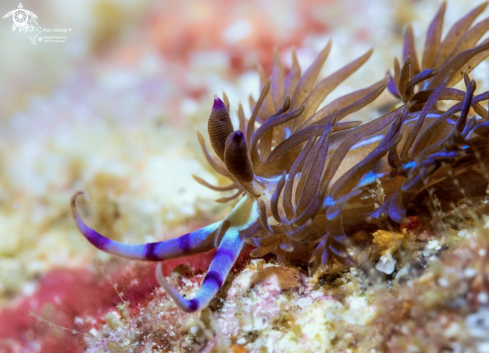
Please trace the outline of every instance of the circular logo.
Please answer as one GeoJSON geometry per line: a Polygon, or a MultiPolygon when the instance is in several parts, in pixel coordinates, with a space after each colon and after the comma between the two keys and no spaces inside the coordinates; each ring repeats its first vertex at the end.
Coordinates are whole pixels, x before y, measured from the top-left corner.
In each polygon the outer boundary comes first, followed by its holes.
{"type": "Polygon", "coordinates": [[[22,9],[18,9],[14,12],[13,17],[13,22],[14,22],[16,26],[21,27],[28,23],[28,14],[26,10],[22,9]]]}

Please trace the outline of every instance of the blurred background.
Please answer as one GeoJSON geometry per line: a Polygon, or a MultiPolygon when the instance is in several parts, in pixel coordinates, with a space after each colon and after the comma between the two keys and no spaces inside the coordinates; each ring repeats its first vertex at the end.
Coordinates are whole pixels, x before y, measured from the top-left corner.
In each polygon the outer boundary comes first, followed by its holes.
{"type": "MultiPolygon", "coordinates": [[[[195,135],[197,129],[207,138],[206,123],[214,94],[221,96],[223,91],[229,96],[233,117],[240,101],[248,114],[248,96],[258,97],[259,77],[255,68],[260,64],[268,76],[271,72],[273,49],[277,48],[285,67],[290,68],[292,47],[296,47],[301,68],[305,70],[329,39],[333,40],[333,48],[322,72],[323,77],[374,47],[374,54],[364,67],[338,88],[325,102],[380,80],[391,67],[395,56],[400,56],[403,31],[412,22],[419,52],[424,42],[424,32],[441,3],[437,0],[321,0],[171,1],[125,0],[117,1],[31,0],[22,2],[23,8],[37,15],[37,24],[42,28],[72,28],[65,43],[31,42],[27,34],[12,30],[12,17],[3,18],[0,25],[0,307],[10,306],[35,292],[39,279],[54,269],[91,267],[94,256],[106,262],[109,257],[93,249],[77,231],[70,214],[69,199],[76,190],[86,190],[91,196],[90,203],[81,202],[89,224],[108,236],[129,243],[163,240],[220,219],[232,205],[213,202],[224,195],[197,184],[190,175],[195,174],[216,185],[223,182],[206,164],[195,135]]],[[[445,30],[479,2],[467,6],[467,1],[453,0],[448,2],[445,30]]],[[[372,106],[359,112],[355,119],[373,119],[394,101],[385,92],[372,106]]],[[[5,14],[18,8],[18,1],[7,0],[0,3],[0,13],[5,14]]],[[[487,61],[474,72],[476,79],[486,84],[487,61]]]]}

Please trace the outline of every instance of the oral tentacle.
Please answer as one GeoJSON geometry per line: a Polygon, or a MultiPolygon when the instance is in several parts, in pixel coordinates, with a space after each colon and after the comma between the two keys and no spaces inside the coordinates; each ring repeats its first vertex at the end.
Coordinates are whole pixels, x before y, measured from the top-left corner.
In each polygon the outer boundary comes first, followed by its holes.
{"type": "Polygon", "coordinates": [[[257,202],[248,196],[245,196],[235,207],[227,217],[223,221],[225,234],[219,244],[200,289],[195,297],[191,300],[186,299],[167,282],[162,273],[160,263],[156,269],[156,275],[158,281],[170,298],[172,298],[181,309],[187,312],[194,312],[206,307],[222,286],[227,276],[232,268],[244,245],[244,238],[240,233],[253,225],[258,217],[258,211],[257,202]]]}
{"type": "Polygon", "coordinates": [[[76,200],[78,196],[83,194],[83,192],[76,192],[71,199],[71,209],[77,226],[80,231],[90,243],[100,250],[104,251],[111,254],[130,259],[152,261],[158,261],[176,258],[184,256],[192,255],[208,251],[214,248],[214,235],[222,222],[217,222],[192,232],[173,239],[159,242],[143,244],[125,244],[110,239],[102,235],[91,228],[83,221],[76,207],[76,200]]]}
{"type": "Polygon", "coordinates": [[[162,275],[161,264],[158,264],[156,271],[157,280],[164,289],[168,296],[174,300],[178,307],[187,312],[194,312],[206,307],[220,289],[233,266],[243,247],[244,242],[239,235],[239,229],[235,228],[227,231],[220,244],[213,258],[208,271],[200,288],[196,296],[192,299],[186,299],[171,286],[162,275]]]}

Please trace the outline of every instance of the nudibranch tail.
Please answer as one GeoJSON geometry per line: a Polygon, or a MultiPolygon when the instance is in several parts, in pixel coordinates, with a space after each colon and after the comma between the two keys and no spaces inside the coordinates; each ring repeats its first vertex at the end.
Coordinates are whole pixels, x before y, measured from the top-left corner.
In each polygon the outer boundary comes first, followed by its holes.
{"type": "Polygon", "coordinates": [[[115,241],[103,236],[88,226],[82,219],[77,210],[76,203],[78,196],[85,193],[79,191],[72,196],[71,201],[71,208],[77,227],[89,242],[97,248],[108,253],[129,259],[153,261],[158,261],[176,258],[191,255],[208,251],[214,249],[214,237],[221,223],[217,222],[182,236],[164,241],[144,244],[126,244],[115,241]]]}

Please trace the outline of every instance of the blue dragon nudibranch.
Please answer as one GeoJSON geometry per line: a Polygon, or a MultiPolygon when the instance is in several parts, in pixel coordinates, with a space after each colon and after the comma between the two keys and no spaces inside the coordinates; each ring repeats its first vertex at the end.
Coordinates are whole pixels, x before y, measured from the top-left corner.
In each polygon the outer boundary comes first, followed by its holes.
{"type": "Polygon", "coordinates": [[[233,197],[217,200],[223,202],[243,196],[225,219],[175,239],[160,242],[137,245],[122,244],[102,236],[83,222],[76,207],[77,192],[71,199],[72,212],[80,232],[98,249],[129,259],[159,261],[201,253],[218,248],[196,298],[186,299],[167,283],[158,265],[157,278],[167,293],[183,310],[191,312],[204,308],[217,293],[246,243],[256,246],[250,256],[261,256],[273,252],[283,267],[289,260],[304,261],[327,268],[335,261],[349,268],[358,263],[349,250],[356,243],[355,236],[356,231],[398,227],[406,221],[407,213],[428,212],[434,206],[446,211],[461,198],[485,195],[488,183],[489,139],[488,111],[479,103],[489,99],[489,91],[475,96],[476,83],[467,74],[489,55],[489,40],[476,44],[489,28],[488,20],[470,28],[474,20],[487,7],[486,2],[470,12],[453,26],[442,41],[441,37],[445,3],[440,9],[429,27],[421,63],[417,59],[411,26],[405,32],[402,68],[395,59],[394,74],[370,86],[341,97],[320,108],[322,102],[331,91],[366,62],[372,50],[317,83],[318,74],[330,51],[330,41],[310,67],[302,74],[294,52],[292,69],[286,74],[276,51],[271,78],[267,80],[261,71],[262,85],[261,94],[256,102],[250,99],[252,115],[246,120],[241,105],[238,110],[239,130],[234,131],[229,115],[227,98],[215,98],[208,122],[209,139],[217,158],[211,156],[200,133],[198,137],[207,159],[217,172],[232,180],[230,185],[221,187],[214,186],[195,176],[198,182],[218,191],[237,190],[233,197]],[[344,118],[369,104],[387,88],[400,101],[397,108],[365,125],[357,121],[340,122],[344,118]],[[380,204],[370,196],[372,183],[380,181],[386,199],[380,204]],[[459,101],[444,112],[436,103],[443,100],[459,101]],[[463,78],[466,91],[453,88],[463,78]],[[472,109],[477,115],[468,117],[472,109]]]}

